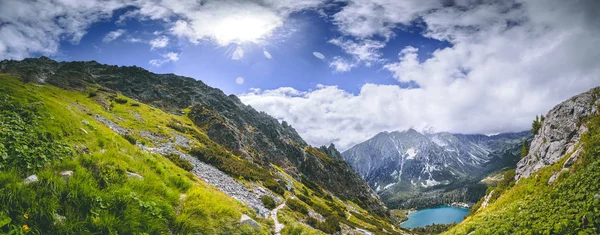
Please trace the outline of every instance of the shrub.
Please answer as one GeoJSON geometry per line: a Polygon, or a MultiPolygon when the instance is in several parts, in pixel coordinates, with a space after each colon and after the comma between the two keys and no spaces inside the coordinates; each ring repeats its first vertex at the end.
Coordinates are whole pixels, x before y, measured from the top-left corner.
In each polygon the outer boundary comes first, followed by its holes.
{"type": "Polygon", "coordinates": [[[308,215],[308,210],[300,201],[296,199],[290,198],[291,199],[287,199],[286,204],[290,209],[301,213],[306,215],[307,213],[308,215]]]}
{"type": "Polygon", "coordinates": [[[137,142],[137,140],[132,136],[128,134],[123,134],[122,136],[130,143],[133,145],[135,145],[137,142]]]}
{"type": "Polygon", "coordinates": [[[284,189],[278,182],[272,179],[267,179],[267,180],[263,182],[263,185],[274,192],[280,195],[283,195],[285,190],[284,189]]]}
{"type": "Polygon", "coordinates": [[[88,98],[92,98],[97,96],[97,93],[95,92],[91,92],[88,94],[88,98]]]}
{"type": "Polygon", "coordinates": [[[264,206],[268,209],[274,209],[276,206],[276,204],[273,198],[267,195],[264,195],[260,198],[264,206]]]}
{"type": "Polygon", "coordinates": [[[141,105],[138,103],[132,103],[131,106],[135,107],[139,107],[141,105]]]}
{"type": "Polygon", "coordinates": [[[119,104],[126,104],[128,102],[127,99],[119,98],[114,98],[114,101],[119,104]]]}
{"type": "Polygon", "coordinates": [[[190,154],[202,161],[210,164],[222,171],[237,178],[242,177],[249,180],[256,181],[265,180],[271,177],[269,173],[266,169],[258,167],[258,166],[244,159],[242,159],[228,152],[221,146],[214,144],[207,144],[202,147],[194,147],[190,150],[190,154]]]}
{"type": "Polygon", "coordinates": [[[171,161],[176,165],[187,171],[191,171],[194,167],[190,162],[186,160],[181,158],[179,155],[171,153],[164,156],[171,161]]]}

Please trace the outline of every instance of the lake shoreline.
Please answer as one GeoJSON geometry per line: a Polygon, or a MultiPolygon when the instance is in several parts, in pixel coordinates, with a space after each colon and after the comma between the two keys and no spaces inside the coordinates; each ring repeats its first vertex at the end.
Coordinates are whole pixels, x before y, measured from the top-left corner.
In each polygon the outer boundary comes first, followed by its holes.
{"type": "Polygon", "coordinates": [[[429,225],[438,224],[447,224],[460,223],[469,212],[468,208],[458,207],[446,205],[442,205],[442,206],[427,208],[415,211],[411,210],[408,210],[412,212],[406,214],[408,219],[400,223],[399,225],[404,228],[408,229],[412,229],[420,227],[425,227],[429,225]]]}

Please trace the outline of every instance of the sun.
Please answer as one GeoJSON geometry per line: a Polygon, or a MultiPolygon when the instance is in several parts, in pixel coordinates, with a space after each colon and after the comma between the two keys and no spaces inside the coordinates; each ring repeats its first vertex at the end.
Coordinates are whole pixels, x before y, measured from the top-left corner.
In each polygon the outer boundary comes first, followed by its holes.
{"type": "Polygon", "coordinates": [[[282,24],[281,20],[278,16],[244,13],[246,14],[240,14],[225,18],[215,24],[214,36],[218,43],[222,45],[233,43],[239,44],[248,42],[257,43],[261,42],[273,32],[278,27],[282,24]]]}

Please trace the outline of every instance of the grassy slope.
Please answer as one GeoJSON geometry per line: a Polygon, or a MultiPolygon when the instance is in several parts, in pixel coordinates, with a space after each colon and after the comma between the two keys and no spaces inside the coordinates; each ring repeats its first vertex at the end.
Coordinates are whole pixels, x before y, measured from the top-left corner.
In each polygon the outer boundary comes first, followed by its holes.
{"type": "Polygon", "coordinates": [[[594,198],[595,194],[600,194],[600,132],[600,116],[596,116],[588,120],[589,132],[584,135],[580,144],[583,144],[584,152],[575,165],[567,172],[562,173],[558,180],[549,186],[547,183],[550,177],[560,170],[565,160],[569,157],[570,153],[564,156],[562,160],[551,166],[538,171],[529,178],[520,180],[520,182],[505,192],[494,202],[488,207],[478,212],[447,232],[447,234],[468,234],[474,231],[475,234],[598,234],[600,230],[600,199],[594,198]]]}
{"type": "Polygon", "coordinates": [[[159,127],[172,118],[186,120],[147,106],[131,107],[131,102],[121,105],[114,105],[112,113],[107,112],[86,93],[65,91],[55,87],[25,84],[6,76],[0,76],[0,92],[23,107],[34,106],[41,118],[35,130],[44,133],[51,133],[69,146],[87,146],[89,154],[85,154],[73,147],[72,154],[49,160],[42,167],[29,169],[19,165],[6,165],[0,175],[0,220],[8,224],[0,223],[0,231],[19,230],[48,234],[68,233],[75,234],[100,233],[104,234],[113,233],[130,234],[144,232],[150,234],[199,232],[211,235],[217,231],[236,234],[264,233],[265,229],[257,230],[239,227],[238,221],[242,213],[253,214],[252,210],[201,181],[188,172],[177,167],[164,157],[144,152],[104,125],[94,120],[90,115],[97,114],[113,119],[115,114],[121,116],[124,121],[112,120],[123,126],[134,129],[143,127],[161,133],[169,134],[159,127]],[[33,172],[40,178],[39,182],[26,185],[21,183],[25,177],[33,172]],[[135,110],[145,122],[135,123],[133,115],[125,110],[135,110]],[[143,180],[129,178],[124,174],[128,171],[143,175],[143,180]],[[75,173],[67,180],[57,173],[66,170],[71,170],[75,173]],[[59,221],[59,215],[67,218],[59,221]]]}
{"type": "MultiPolygon", "coordinates": [[[[149,131],[169,138],[176,131],[194,142],[193,149],[221,165],[217,166],[244,182],[253,176],[257,179],[275,179],[274,175],[261,169],[248,171],[248,163],[230,153],[213,142],[185,116],[172,115],[122,96],[104,92],[91,87],[86,91],[67,91],[48,85],[24,84],[13,78],[0,74],[0,94],[18,106],[34,112],[40,117],[37,126],[28,130],[36,135],[50,135],[56,146],[65,146],[66,154],[49,155],[47,160],[32,160],[25,157],[7,156],[8,160],[0,160],[4,167],[0,173],[0,232],[26,231],[37,233],[74,233],[78,234],[99,233],[117,233],[126,234],[137,233],[158,234],[171,232],[181,234],[197,233],[208,234],[261,234],[270,230],[273,221],[256,218],[262,228],[240,227],[238,220],[243,212],[255,217],[254,211],[203,182],[160,155],[147,153],[93,118],[96,114],[132,131],[129,138],[148,145],[153,143],[139,135],[139,131],[149,131]],[[39,182],[26,185],[22,184],[24,178],[34,173],[40,178],[39,182]],[[133,172],[144,176],[143,180],[128,178],[124,172],[133,172]],[[70,178],[60,177],[59,172],[71,169],[75,173],[70,178]],[[85,146],[89,154],[83,153],[80,146],[85,146]],[[248,177],[238,177],[237,172],[248,177]]],[[[304,223],[308,217],[286,207],[278,213],[280,221],[287,225],[282,234],[322,234],[304,223]]],[[[391,228],[388,221],[373,217],[359,207],[354,205],[361,219],[352,218],[344,223],[378,231],[379,227],[391,228]]],[[[347,209],[344,203],[336,198],[325,199],[313,194],[310,188],[307,197],[318,205],[320,210],[326,212],[340,208],[347,209]]],[[[20,145],[34,146],[49,143],[49,139],[20,145]]],[[[306,188],[303,184],[292,179],[296,189],[306,188]]],[[[285,192],[285,198],[295,198],[294,193],[285,192]]],[[[15,136],[12,132],[0,137],[10,138],[15,136]]],[[[0,145],[0,158],[5,148],[0,145]]],[[[14,124],[0,122],[10,128],[14,124]]]]}

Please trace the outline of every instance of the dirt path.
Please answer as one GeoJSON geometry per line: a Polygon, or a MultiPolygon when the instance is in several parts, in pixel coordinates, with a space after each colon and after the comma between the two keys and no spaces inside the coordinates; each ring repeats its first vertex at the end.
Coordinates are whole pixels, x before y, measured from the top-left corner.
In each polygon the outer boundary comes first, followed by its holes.
{"type": "Polygon", "coordinates": [[[270,215],[274,222],[275,231],[275,235],[280,235],[281,230],[285,227],[284,224],[279,223],[277,216],[278,211],[286,205],[285,202],[283,203],[270,212],[271,213],[270,215]]]}

